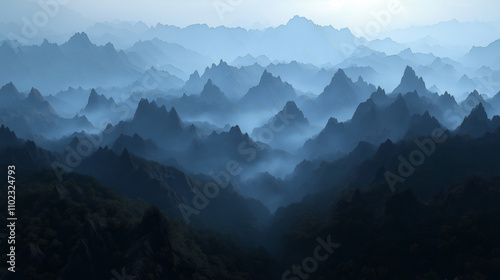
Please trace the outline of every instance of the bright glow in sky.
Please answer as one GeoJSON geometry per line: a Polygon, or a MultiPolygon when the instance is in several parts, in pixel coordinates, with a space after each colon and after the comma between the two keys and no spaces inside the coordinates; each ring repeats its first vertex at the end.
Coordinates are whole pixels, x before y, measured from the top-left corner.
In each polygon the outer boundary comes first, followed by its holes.
{"type": "Polygon", "coordinates": [[[183,26],[198,23],[205,23],[211,26],[239,26],[245,28],[275,26],[285,23],[295,15],[300,15],[308,18],[321,25],[331,25],[337,28],[350,27],[360,27],[374,19],[374,14],[387,11],[390,4],[396,2],[403,8],[402,12],[392,16],[391,24],[387,29],[392,29],[417,25],[426,25],[454,19],[461,21],[499,21],[500,1],[495,0],[343,0],[0,0],[0,22],[17,21],[22,17],[31,15],[37,2],[57,1],[66,3],[66,7],[80,14],[86,19],[93,21],[111,21],[116,19],[130,21],[142,21],[150,25],[159,23],[183,26]]]}

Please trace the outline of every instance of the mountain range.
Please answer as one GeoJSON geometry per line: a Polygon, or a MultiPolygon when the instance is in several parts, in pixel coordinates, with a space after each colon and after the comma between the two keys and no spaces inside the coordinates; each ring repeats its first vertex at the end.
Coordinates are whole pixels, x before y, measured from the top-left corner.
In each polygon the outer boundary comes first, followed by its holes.
{"type": "MultiPolygon", "coordinates": [[[[16,27],[18,23],[0,24],[0,53],[0,165],[6,167],[6,180],[0,180],[0,187],[8,191],[9,198],[0,200],[0,208],[11,209],[15,193],[16,215],[15,244],[11,244],[13,228],[0,228],[0,251],[15,252],[16,274],[0,266],[0,279],[194,279],[198,280],[307,279],[497,279],[499,274],[500,230],[500,104],[497,31],[492,30],[493,23],[462,23],[453,21],[401,30],[391,27],[369,38],[349,30],[318,25],[298,15],[285,24],[264,29],[217,27],[199,24],[182,27],[119,22],[99,23],[75,34],[45,29],[18,44],[2,33],[16,27]]],[[[0,254],[0,262],[12,265],[12,254],[0,254]]],[[[12,212],[0,211],[0,219],[9,220],[12,212]]]]}
{"type": "Polygon", "coordinates": [[[85,33],[76,33],[66,42],[60,45],[49,43],[46,39],[41,45],[27,46],[20,46],[15,51],[9,43],[4,42],[0,48],[0,56],[5,63],[0,69],[1,78],[0,83],[5,83],[11,81],[23,88],[35,85],[43,91],[53,92],[71,86],[79,86],[88,87],[97,85],[108,87],[117,85],[139,76],[140,72],[138,67],[131,63],[124,51],[117,51],[111,43],[104,46],[97,46],[93,44],[85,33]]]}
{"type": "Polygon", "coordinates": [[[26,139],[49,138],[60,137],[66,134],[70,134],[75,131],[88,130],[93,129],[93,126],[86,117],[75,116],[71,118],[64,118],[59,116],[49,102],[48,103],[37,89],[32,88],[27,98],[17,90],[12,82],[0,88],[0,98],[6,101],[1,103],[0,108],[0,119],[2,124],[9,126],[16,127],[16,131],[19,136],[26,139]]]}

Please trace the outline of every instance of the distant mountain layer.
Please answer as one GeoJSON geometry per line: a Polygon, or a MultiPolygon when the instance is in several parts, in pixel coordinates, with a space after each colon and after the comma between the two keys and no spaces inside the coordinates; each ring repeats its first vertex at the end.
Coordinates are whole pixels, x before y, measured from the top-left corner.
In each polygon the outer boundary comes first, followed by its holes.
{"type": "Polygon", "coordinates": [[[355,83],[346,74],[343,69],[339,69],[332,78],[329,85],[326,86],[321,94],[314,100],[309,100],[304,103],[304,112],[313,119],[315,123],[322,123],[330,118],[334,116],[347,119],[351,117],[357,105],[368,98],[371,93],[375,91],[375,86],[367,83],[360,77],[355,83]]]}
{"type": "Polygon", "coordinates": [[[249,90],[239,101],[239,105],[243,108],[247,110],[259,111],[260,110],[270,110],[283,107],[287,101],[291,101],[297,99],[297,94],[291,85],[282,81],[280,77],[275,77],[270,73],[265,70],[262,75],[258,85],[249,89],[249,90]]]}
{"type": "Polygon", "coordinates": [[[237,100],[243,97],[251,87],[257,85],[264,69],[260,66],[256,67],[251,66],[238,68],[228,65],[225,61],[221,60],[218,65],[213,64],[209,67],[206,67],[204,73],[200,76],[199,72],[195,71],[190,77],[182,89],[183,93],[194,94],[199,94],[203,89],[205,84],[210,80],[219,87],[224,94],[231,100],[237,100]]]}
{"type": "Polygon", "coordinates": [[[482,67],[486,66],[498,70],[500,69],[500,40],[497,40],[485,47],[475,47],[470,50],[470,52],[465,55],[462,60],[465,64],[477,67],[482,67]]]}
{"type": "Polygon", "coordinates": [[[331,42],[343,42],[349,45],[355,45],[356,39],[348,29],[337,30],[330,26],[324,27],[316,25],[311,21],[305,18],[296,16],[284,25],[263,30],[246,30],[242,28],[228,28],[224,27],[212,28],[206,25],[195,24],[184,28],[168,25],[159,24],[141,32],[124,31],[119,29],[109,27],[109,33],[116,33],[113,37],[99,31],[98,27],[94,28],[90,32],[95,40],[102,42],[112,40],[120,46],[130,46],[140,40],[145,41],[157,38],[163,39],[169,42],[178,44],[203,55],[216,59],[223,59],[227,61],[231,61],[249,54],[263,55],[273,60],[284,61],[296,60],[307,63],[312,63],[319,65],[329,63],[339,63],[344,59],[345,55],[344,49],[339,45],[331,42]],[[315,46],[314,51],[311,47],[311,42],[315,46]]]}
{"type": "Polygon", "coordinates": [[[0,66],[0,83],[15,82],[20,88],[27,88],[35,85],[43,91],[55,91],[72,86],[94,87],[99,86],[110,87],[128,83],[128,81],[136,79],[140,74],[140,69],[132,63],[124,52],[115,50],[114,45],[97,46],[93,44],[85,33],[77,33],[62,45],[52,44],[45,40],[41,45],[13,47],[5,41],[0,47],[0,59],[4,62],[0,66]]]}
{"type": "Polygon", "coordinates": [[[412,68],[408,66],[405,70],[404,74],[399,85],[394,89],[393,94],[404,94],[415,91],[421,96],[426,96],[431,97],[431,93],[429,91],[426,87],[425,83],[421,77],[417,77],[415,72],[412,68]]]}
{"type": "Polygon", "coordinates": [[[70,134],[76,131],[88,130],[93,129],[93,126],[86,117],[76,116],[68,118],[59,116],[49,102],[45,100],[41,93],[36,89],[32,88],[27,98],[17,90],[12,82],[0,88],[0,101],[0,123],[10,127],[14,127],[17,134],[23,138],[32,140],[41,136],[47,138],[57,138],[66,134],[70,134]]]}
{"type": "Polygon", "coordinates": [[[146,41],[140,41],[136,43],[131,47],[126,50],[126,52],[133,63],[143,68],[145,68],[153,66],[157,68],[165,68],[170,65],[178,68],[186,73],[191,73],[198,69],[202,69],[211,63],[211,59],[193,51],[187,49],[180,45],[172,43],[168,43],[157,38],[146,41]]]}

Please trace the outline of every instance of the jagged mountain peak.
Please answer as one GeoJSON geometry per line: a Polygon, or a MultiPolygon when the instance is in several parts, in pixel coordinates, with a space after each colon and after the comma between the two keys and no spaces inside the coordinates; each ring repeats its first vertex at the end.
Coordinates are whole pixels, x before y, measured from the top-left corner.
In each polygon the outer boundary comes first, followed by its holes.
{"type": "Polygon", "coordinates": [[[239,100],[239,104],[244,108],[248,110],[270,110],[280,108],[285,105],[287,101],[294,100],[298,97],[293,87],[288,83],[281,80],[280,76],[276,77],[266,70],[264,70],[261,77],[259,84],[249,89],[247,93],[239,100]]]}
{"type": "MultiPolygon", "coordinates": [[[[414,125],[418,125],[422,127],[427,129],[427,133],[425,135],[428,135],[432,134],[432,130],[436,129],[437,128],[443,128],[443,127],[437,119],[433,116],[431,114],[427,109],[422,115],[418,114],[412,116],[412,121],[410,122],[414,125]]],[[[424,135],[423,133],[422,136],[424,136],[424,135]]]]}
{"type": "Polygon", "coordinates": [[[116,104],[113,98],[112,97],[108,99],[102,94],[103,95],[98,94],[96,90],[92,89],[88,99],[87,104],[84,110],[88,112],[94,110],[108,110],[115,104],[116,104]]]}
{"type": "Polygon", "coordinates": [[[301,113],[300,109],[299,109],[294,101],[288,101],[283,109],[284,110],[289,113],[296,114],[301,113]]]}
{"type": "Polygon", "coordinates": [[[85,32],[77,32],[68,40],[66,44],[74,46],[91,46],[93,45],[88,36],[85,32]]]}
{"type": "Polygon", "coordinates": [[[2,124],[0,127],[0,147],[3,146],[9,146],[18,144],[21,142],[17,137],[14,131],[11,131],[9,127],[5,126],[2,124]]]}
{"type": "Polygon", "coordinates": [[[325,127],[325,128],[330,127],[336,126],[340,124],[340,123],[336,118],[333,117],[329,118],[329,119],[326,126],[325,127]]]}
{"type": "Polygon", "coordinates": [[[223,100],[227,99],[226,98],[225,94],[221,91],[219,87],[213,83],[211,79],[208,79],[207,83],[205,84],[203,89],[201,93],[200,92],[200,97],[204,100],[209,102],[213,102],[223,100]]]}
{"type": "Polygon", "coordinates": [[[129,152],[127,148],[124,148],[120,156],[120,158],[124,161],[131,161],[131,157],[129,152]]]}
{"type": "MultiPolygon", "coordinates": [[[[176,109],[174,108],[176,107],[172,107],[169,113],[170,116],[176,118],[174,119],[178,119],[180,122],[180,117],[176,109]]],[[[165,109],[165,106],[161,106],[164,107],[165,109]]]]}
{"type": "Polygon", "coordinates": [[[412,50],[409,48],[407,48],[403,50],[398,54],[400,55],[413,54],[412,50]]]}
{"type": "Polygon", "coordinates": [[[101,156],[109,153],[112,152],[108,147],[106,144],[104,147],[100,146],[97,150],[92,156],[93,157],[97,156],[101,156]]]}
{"type": "Polygon", "coordinates": [[[114,100],[113,97],[107,98],[106,97],[104,94],[100,94],[94,89],[92,89],[88,99],[89,103],[109,102],[113,102],[114,104],[114,100]]]}
{"type": "Polygon", "coordinates": [[[411,117],[410,123],[411,125],[407,133],[407,138],[413,138],[421,136],[431,135],[434,129],[442,127],[438,120],[430,114],[427,109],[422,115],[416,114],[411,117]]]}
{"type": "Polygon", "coordinates": [[[475,90],[469,94],[469,97],[473,97],[478,99],[482,99],[482,97],[477,90],[475,90]]]}
{"type": "MultiPolygon", "coordinates": [[[[416,72],[415,72],[411,66],[406,66],[403,77],[412,78],[417,78],[416,72]]],[[[408,50],[411,52],[411,50],[407,49],[408,50]]]]}
{"type": "Polygon", "coordinates": [[[344,70],[340,68],[339,68],[337,72],[334,75],[332,79],[332,81],[335,80],[343,80],[350,79],[346,74],[344,70]]]}
{"type": "Polygon", "coordinates": [[[50,104],[51,103],[47,102],[38,89],[32,88],[26,100],[27,104],[29,104],[35,111],[51,115],[57,115],[56,111],[54,109],[50,104]]]}
{"type": "Polygon", "coordinates": [[[377,108],[377,106],[374,101],[370,98],[364,102],[360,103],[357,108],[353,115],[352,120],[353,121],[355,121],[362,120],[364,116],[368,115],[367,114],[375,112],[377,108]]]}
{"type": "Polygon", "coordinates": [[[242,133],[241,129],[240,129],[239,125],[238,125],[231,127],[229,131],[229,134],[237,135],[241,135],[242,133]]]}
{"type": "Polygon", "coordinates": [[[381,95],[386,95],[386,93],[384,89],[382,89],[379,85],[377,89],[374,93],[374,94],[381,95]]]}
{"type": "Polygon", "coordinates": [[[160,108],[155,100],[154,100],[150,102],[150,105],[155,108],[159,109],[160,108]]]}
{"type": "Polygon", "coordinates": [[[376,91],[375,91],[370,95],[370,99],[372,99],[375,103],[379,105],[383,105],[389,103],[391,99],[391,98],[388,97],[384,89],[383,89],[379,86],[376,91]]]}
{"type": "Polygon", "coordinates": [[[46,39],[45,38],[40,46],[45,49],[57,49],[59,46],[55,43],[51,43],[46,39]]]}
{"type": "Polygon", "coordinates": [[[195,72],[191,74],[189,80],[195,79],[199,79],[201,78],[199,73],[198,70],[195,70],[195,72]]]}
{"type": "Polygon", "coordinates": [[[355,86],[351,79],[345,74],[344,70],[338,69],[332,78],[329,85],[325,87],[324,91],[319,95],[316,101],[324,105],[328,104],[330,106],[330,104],[334,104],[339,107],[344,107],[355,106],[359,104],[358,95],[356,91],[355,86]]]}
{"type": "Polygon", "coordinates": [[[116,50],[113,44],[109,42],[104,46],[104,49],[110,52],[116,52],[116,50]]]}
{"type": "Polygon", "coordinates": [[[290,145],[294,145],[293,141],[289,140],[294,138],[293,135],[302,135],[310,131],[311,127],[308,119],[304,116],[303,112],[299,109],[294,101],[288,101],[284,106],[282,110],[275,115],[263,126],[254,129],[251,135],[256,139],[260,139],[265,131],[270,128],[279,127],[279,131],[276,131],[272,146],[279,147],[282,149],[286,148],[290,145]]]}
{"type": "Polygon", "coordinates": [[[334,75],[331,80],[330,84],[327,86],[322,94],[330,94],[335,91],[338,91],[345,92],[349,90],[353,93],[354,93],[353,83],[351,79],[345,74],[344,70],[340,69],[338,69],[338,70],[334,75]]]}
{"type": "Polygon", "coordinates": [[[94,89],[93,88],[90,92],[89,98],[88,101],[89,105],[91,103],[98,103],[101,97],[105,97],[102,95],[98,94],[96,90],[94,89]]]}
{"type": "Polygon", "coordinates": [[[377,160],[386,159],[384,158],[390,157],[390,156],[393,152],[395,148],[395,144],[389,139],[386,140],[386,141],[381,144],[380,144],[374,157],[377,160]]]}
{"type": "Polygon", "coordinates": [[[240,128],[239,125],[235,125],[230,128],[229,131],[225,131],[220,133],[215,132],[215,130],[212,134],[211,133],[207,139],[211,144],[209,145],[221,145],[221,143],[225,143],[222,145],[229,145],[238,144],[243,141],[253,141],[248,134],[249,133],[243,133],[240,128]]]}
{"type": "Polygon", "coordinates": [[[276,77],[274,77],[271,73],[266,70],[265,69],[261,77],[259,85],[260,84],[268,84],[272,83],[276,81],[281,83],[282,81],[280,76],[276,77]]]}
{"type": "Polygon", "coordinates": [[[279,111],[277,115],[275,115],[271,121],[276,121],[280,119],[280,115],[285,116],[293,116],[293,122],[298,123],[304,125],[309,125],[309,121],[305,117],[303,113],[298,107],[294,101],[288,101],[280,112],[279,111]]]}
{"type": "Polygon", "coordinates": [[[441,94],[438,98],[438,102],[442,105],[440,106],[445,106],[449,108],[451,108],[451,106],[453,106],[457,105],[457,103],[454,96],[450,94],[446,91],[442,96],[441,94]]]}
{"type": "Polygon", "coordinates": [[[8,127],[3,124],[1,124],[0,127],[0,131],[4,132],[13,133],[9,128],[10,127],[8,127]]]}
{"type": "Polygon", "coordinates": [[[461,80],[469,80],[470,79],[467,74],[463,74],[460,79],[461,80]]]}
{"type": "Polygon", "coordinates": [[[418,77],[412,67],[407,66],[405,70],[402,78],[400,83],[393,92],[393,94],[399,93],[404,94],[410,92],[417,91],[419,95],[430,95],[427,89],[424,81],[422,77],[418,77]]]}
{"type": "Polygon", "coordinates": [[[28,96],[28,100],[37,101],[45,101],[44,97],[41,94],[37,89],[33,88],[32,88],[28,96]]]}
{"type": "MultiPolygon", "coordinates": [[[[225,68],[230,67],[225,61],[221,59],[219,62],[219,64],[212,63],[211,67],[212,69],[225,68]]],[[[209,70],[211,69],[208,67],[206,67],[205,72],[205,73],[209,70]]]]}
{"type": "Polygon", "coordinates": [[[217,66],[221,67],[225,67],[230,66],[225,61],[221,59],[219,62],[219,65],[217,66]]]}
{"type": "Polygon", "coordinates": [[[469,118],[480,121],[488,120],[488,117],[484,107],[482,103],[481,102],[474,108],[473,108],[471,112],[467,118],[469,118]]]}
{"type": "Polygon", "coordinates": [[[92,87],[90,94],[89,98],[90,97],[96,98],[95,97],[99,96],[99,95],[95,89],[93,88],[92,87]]]}
{"type": "Polygon", "coordinates": [[[155,109],[158,109],[158,106],[156,102],[154,101],[149,102],[149,100],[145,98],[141,98],[140,103],[139,101],[138,107],[151,107],[155,109]]]}
{"type": "Polygon", "coordinates": [[[155,101],[149,102],[147,99],[143,98],[142,98],[139,103],[136,110],[134,117],[134,119],[144,116],[152,114],[152,113],[157,111],[159,109],[158,106],[155,101]]]}
{"type": "Polygon", "coordinates": [[[314,22],[304,17],[298,16],[300,15],[295,15],[294,17],[290,19],[287,23],[287,26],[302,25],[310,25],[314,26],[315,25],[314,22]]]}
{"type": "Polygon", "coordinates": [[[457,129],[458,134],[464,135],[468,135],[474,137],[479,137],[492,130],[491,124],[492,124],[488,117],[484,107],[482,103],[480,102],[463,121],[461,125],[457,129]]]}
{"type": "Polygon", "coordinates": [[[408,100],[412,100],[419,99],[420,97],[417,91],[415,90],[411,91],[410,91],[405,94],[404,93],[404,97],[408,100]]]}
{"type": "Polygon", "coordinates": [[[9,82],[9,83],[5,85],[0,88],[0,97],[20,97],[21,95],[15,86],[12,82],[9,82]]]}

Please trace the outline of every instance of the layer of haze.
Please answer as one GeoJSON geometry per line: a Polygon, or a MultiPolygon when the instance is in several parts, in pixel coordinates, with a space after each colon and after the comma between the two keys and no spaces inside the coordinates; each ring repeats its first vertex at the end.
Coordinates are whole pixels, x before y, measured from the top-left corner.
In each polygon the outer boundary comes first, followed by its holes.
{"type": "MultiPolygon", "coordinates": [[[[494,0],[444,0],[440,1],[432,0],[310,0],[306,1],[300,0],[168,0],[35,0],[2,0],[0,4],[0,23],[20,22],[23,17],[29,18],[39,9],[38,2],[56,1],[63,3],[71,17],[75,26],[97,22],[118,20],[125,21],[142,21],[149,25],[160,23],[174,25],[182,27],[199,23],[214,26],[224,25],[229,27],[260,28],[284,24],[295,15],[300,15],[308,18],[321,25],[331,25],[336,28],[363,28],[366,24],[374,19],[374,14],[379,13],[387,8],[393,2],[397,2],[403,8],[402,12],[392,16],[387,30],[419,25],[427,25],[454,19],[461,21],[499,21],[500,1],[494,0]]],[[[69,28],[73,24],[69,22],[65,22],[64,28],[69,28]]]]}

